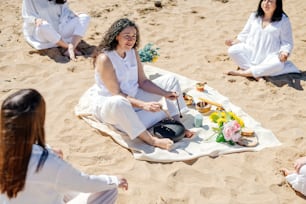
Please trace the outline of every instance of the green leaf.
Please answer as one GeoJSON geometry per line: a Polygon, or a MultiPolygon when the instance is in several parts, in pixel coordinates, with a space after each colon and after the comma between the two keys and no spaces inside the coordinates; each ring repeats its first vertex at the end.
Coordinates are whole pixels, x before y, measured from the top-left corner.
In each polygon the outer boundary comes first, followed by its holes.
{"type": "Polygon", "coordinates": [[[139,54],[141,62],[152,62],[152,61],[155,56],[159,56],[158,52],[156,51],[160,49],[158,48],[153,48],[153,44],[151,43],[149,43],[145,45],[144,48],[139,50],[139,54]]]}
{"type": "Polygon", "coordinates": [[[235,142],[234,142],[231,140],[227,142],[231,145],[235,145],[235,142]]]}
{"type": "Polygon", "coordinates": [[[222,142],[226,142],[226,141],[222,133],[220,133],[217,135],[216,142],[221,143],[222,142]]]}
{"type": "Polygon", "coordinates": [[[212,130],[216,132],[221,132],[223,130],[221,128],[217,127],[212,127],[212,130]]]}

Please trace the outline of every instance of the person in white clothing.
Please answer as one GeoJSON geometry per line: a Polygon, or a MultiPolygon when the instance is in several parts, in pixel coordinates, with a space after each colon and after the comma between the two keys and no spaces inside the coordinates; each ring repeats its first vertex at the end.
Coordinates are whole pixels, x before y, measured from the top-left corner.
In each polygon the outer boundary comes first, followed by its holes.
{"type": "Polygon", "coordinates": [[[72,11],[68,6],[67,0],[23,0],[22,7],[22,16],[24,21],[23,26],[23,33],[26,40],[31,46],[38,50],[56,47],[61,47],[67,50],[63,54],[74,60],[76,59],[75,55],[81,55],[82,53],[76,49],[88,27],[90,19],[88,15],[83,13],[77,14],[72,11]]]}
{"type": "Polygon", "coordinates": [[[238,70],[228,72],[227,74],[236,76],[251,77],[258,79],[265,76],[274,76],[289,73],[299,73],[299,71],[293,63],[287,60],[293,48],[293,40],[291,26],[289,19],[283,10],[282,0],[260,0],[256,12],[251,14],[246,24],[243,29],[239,34],[235,40],[226,40],[225,44],[229,46],[228,53],[230,57],[238,66],[238,70]]]}
{"type": "Polygon", "coordinates": [[[58,150],[53,150],[48,147],[45,142],[44,124],[45,118],[45,103],[43,98],[38,91],[31,89],[22,89],[8,96],[3,102],[1,108],[0,137],[0,203],[11,204],[31,204],[36,203],[51,204],[74,203],[82,204],[89,203],[95,204],[108,203],[115,203],[117,196],[117,187],[127,190],[128,186],[127,180],[119,176],[95,175],[88,175],[79,171],[62,159],[62,152],[58,150]]]}
{"type": "Polygon", "coordinates": [[[282,168],[281,170],[286,178],[286,179],[293,189],[299,192],[305,196],[306,196],[306,156],[299,158],[294,162],[294,170],[289,170],[286,168],[282,168]]]}
{"type": "MultiPolygon", "coordinates": [[[[176,101],[177,98],[183,110],[186,106],[183,99],[178,81],[174,76],[162,76],[153,81],[146,77],[137,49],[140,37],[138,28],[135,23],[126,18],[115,21],[110,27],[99,45],[94,55],[95,78],[98,88],[99,96],[96,100],[94,106],[96,117],[103,122],[113,125],[118,129],[127,133],[131,139],[139,138],[147,144],[169,150],[173,143],[172,140],[165,138],[159,138],[152,135],[147,129],[167,116],[162,110],[162,105],[160,102],[162,98],[166,98],[166,102],[170,116],[179,121],[179,113],[176,101]]],[[[186,129],[185,136],[190,138],[194,133],[186,129]]]]}

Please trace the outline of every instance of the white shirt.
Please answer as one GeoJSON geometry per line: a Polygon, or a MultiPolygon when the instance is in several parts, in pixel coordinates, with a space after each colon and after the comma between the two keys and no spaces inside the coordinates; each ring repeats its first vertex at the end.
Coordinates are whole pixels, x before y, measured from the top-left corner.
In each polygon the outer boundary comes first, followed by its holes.
{"type": "Polygon", "coordinates": [[[92,192],[99,192],[111,189],[117,188],[119,182],[117,177],[115,176],[97,175],[99,176],[89,175],[85,174],[77,170],[49,150],[49,155],[44,165],[39,172],[35,172],[39,160],[43,149],[37,145],[33,145],[32,153],[28,167],[27,175],[24,190],[19,192],[16,198],[12,199],[8,199],[6,195],[0,194],[0,204],[60,204],[64,203],[63,199],[65,194],[69,192],[83,192],[87,193],[92,192]]]}
{"type": "Polygon", "coordinates": [[[279,21],[273,22],[268,25],[264,28],[262,26],[262,18],[260,17],[256,18],[255,13],[252,13],[249,18],[245,26],[241,32],[237,37],[241,42],[245,43],[248,48],[252,51],[251,60],[252,64],[256,65],[261,63],[269,54],[276,54],[282,51],[289,53],[293,50],[293,42],[291,26],[290,22],[288,17],[283,14],[282,19],[279,21]]]}
{"type": "Polygon", "coordinates": [[[34,33],[35,29],[35,19],[39,18],[45,20],[51,25],[53,29],[59,33],[62,28],[68,21],[76,16],[72,10],[70,10],[67,3],[63,4],[56,4],[55,1],[43,0],[23,0],[22,5],[22,16],[24,21],[23,24],[23,33],[27,41],[37,49],[44,49],[52,47],[54,43],[37,43],[35,39],[32,37],[34,33]]]}
{"type": "MultiPolygon", "coordinates": [[[[116,51],[115,50],[107,52],[108,51],[104,52],[109,58],[111,61],[116,74],[117,79],[120,87],[120,90],[124,93],[130,96],[135,97],[138,90],[139,85],[138,84],[138,67],[136,58],[135,51],[136,50],[132,49],[126,52],[126,56],[124,58],[120,57],[116,51]]],[[[102,95],[107,96],[111,96],[111,93],[109,92],[100,78],[100,74],[96,71],[95,76],[96,83],[102,91],[102,95]]]]}

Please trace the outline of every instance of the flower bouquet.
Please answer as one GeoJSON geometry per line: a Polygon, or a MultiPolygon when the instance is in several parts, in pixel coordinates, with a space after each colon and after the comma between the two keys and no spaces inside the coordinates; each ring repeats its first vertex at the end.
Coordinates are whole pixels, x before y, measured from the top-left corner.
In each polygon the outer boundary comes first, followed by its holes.
{"type": "Polygon", "coordinates": [[[156,62],[158,58],[159,54],[158,52],[159,48],[154,48],[152,43],[149,43],[145,45],[144,48],[139,50],[139,54],[141,62],[156,62]]]}
{"type": "Polygon", "coordinates": [[[214,112],[209,116],[210,120],[218,125],[218,127],[213,127],[213,129],[217,135],[216,140],[216,142],[220,142],[218,143],[225,142],[234,145],[238,142],[241,136],[241,130],[244,126],[244,124],[243,120],[234,113],[232,112],[221,111],[218,111],[214,112]]]}

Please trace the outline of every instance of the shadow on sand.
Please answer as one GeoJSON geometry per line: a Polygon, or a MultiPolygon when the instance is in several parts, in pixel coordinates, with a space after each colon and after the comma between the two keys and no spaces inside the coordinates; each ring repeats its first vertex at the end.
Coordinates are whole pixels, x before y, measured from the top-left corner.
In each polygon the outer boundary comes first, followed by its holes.
{"type": "MultiPolygon", "coordinates": [[[[71,60],[70,59],[69,57],[64,55],[65,49],[63,48],[55,47],[57,48],[53,48],[41,50],[35,50],[29,51],[29,54],[38,54],[42,56],[48,56],[51,60],[52,58],[55,62],[62,63],[67,63],[71,60]]],[[[85,58],[91,57],[96,47],[96,46],[91,45],[82,40],[77,47],[78,50],[82,53],[85,58]]]]}
{"type": "Polygon", "coordinates": [[[301,85],[301,80],[306,81],[306,71],[302,71],[301,73],[292,73],[276,76],[265,77],[265,80],[272,83],[273,84],[278,87],[283,87],[281,86],[287,85],[297,90],[304,90],[302,86],[301,85]]]}

